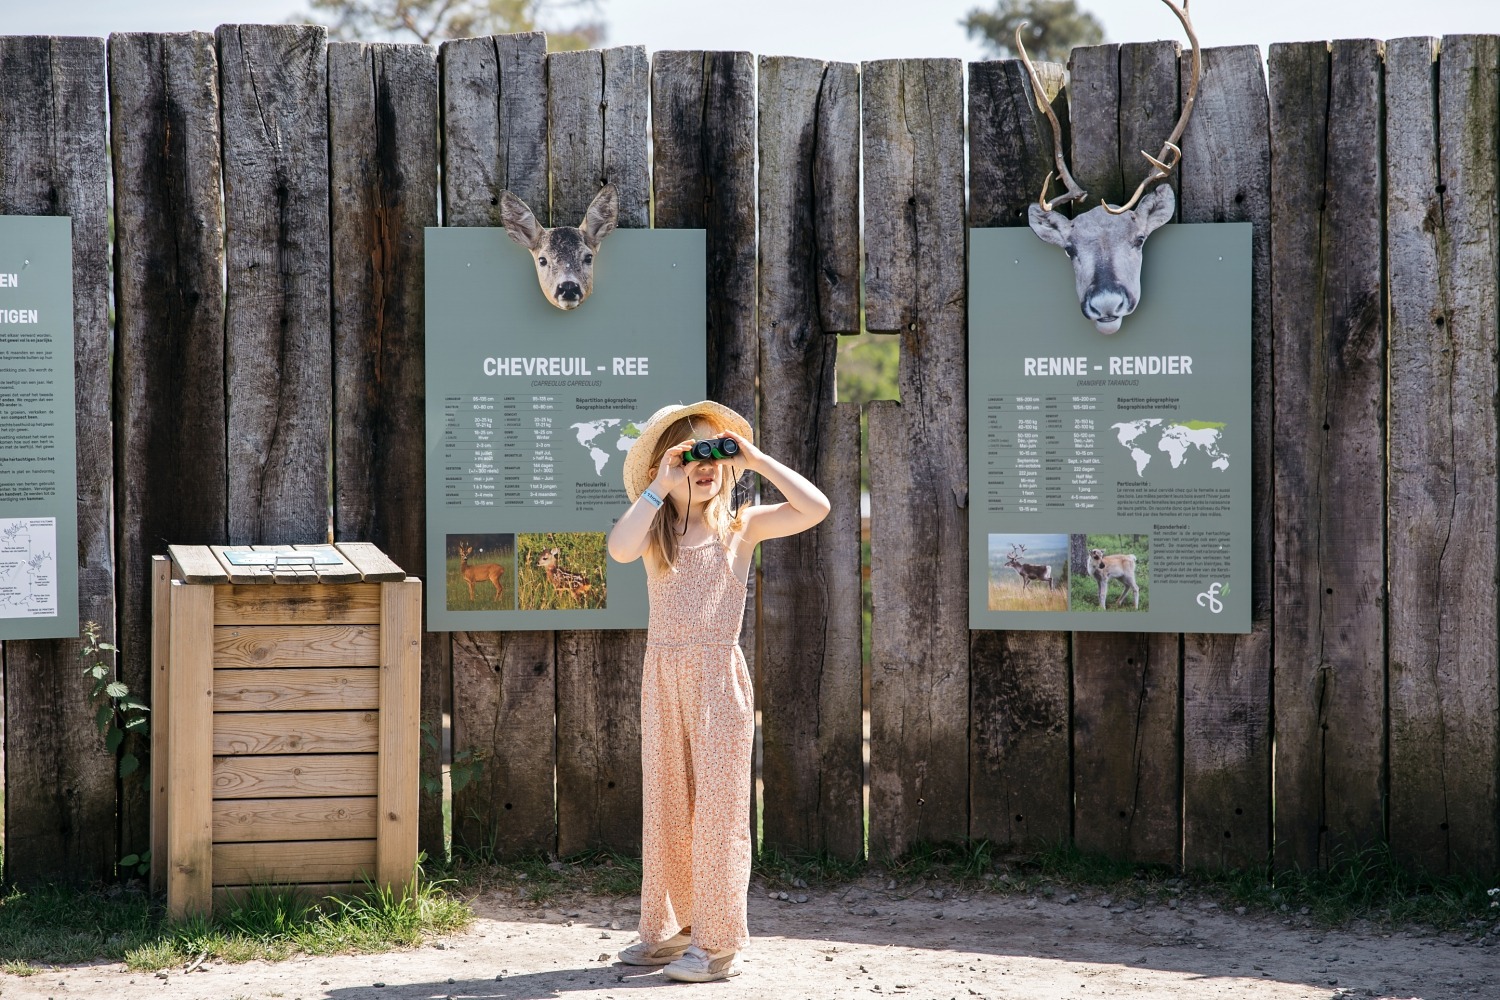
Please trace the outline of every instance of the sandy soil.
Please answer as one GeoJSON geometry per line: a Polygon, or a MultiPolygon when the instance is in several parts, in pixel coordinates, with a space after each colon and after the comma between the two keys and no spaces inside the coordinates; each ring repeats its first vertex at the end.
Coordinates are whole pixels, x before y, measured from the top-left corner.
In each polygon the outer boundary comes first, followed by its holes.
{"type": "Polygon", "coordinates": [[[524,905],[513,890],[490,892],[474,901],[478,918],[470,930],[412,951],[375,956],[304,958],[281,963],[209,964],[193,972],[131,973],[116,964],[60,968],[25,978],[0,975],[0,998],[168,998],[344,1000],[430,1000],[444,998],[605,1000],[653,990],[715,998],[936,998],[940,1000],[1084,1000],[1088,998],[1242,998],[1246,1000],[1325,1000],[1347,997],[1495,1000],[1500,997],[1500,922],[1453,934],[1415,929],[1390,933],[1361,925],[1331,932],[1303,925],[1305,921],[1227,912],[1209,901],[1183,897],[1176,905],[1120,903],[1094,892],[1039,898],[983,892],[972,895],[935,883],[898,887],[873,876],[834,891],[802,890],[773,900],[759,884],[751,888],[750,921],[755,940],[742,957],[743,975],[726,982],[692,985],[669,982],[658,972],[614,963],[614,953],[633,940],[638,901],[578,896],[555,901],[545,909],[524,905]]]}

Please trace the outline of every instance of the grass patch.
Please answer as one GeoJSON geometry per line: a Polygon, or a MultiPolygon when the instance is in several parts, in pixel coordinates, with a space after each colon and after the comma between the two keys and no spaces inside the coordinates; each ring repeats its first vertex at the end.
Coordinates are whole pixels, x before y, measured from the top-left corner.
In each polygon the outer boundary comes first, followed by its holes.
{"type": "Polygon", "coordinates": [[[201,957],[218,961],[281,960],[296,954],[370,953],[417,945],[428,935],[461,930],[473,917],[467,903],[424,878],[406,895],[376,889],[350,899],[309,900],[291,889],[269,887],[256,889],[209,921],[199,918],[173,924],[139,887],[112,887],[106,890],[83,890],[63,887],[13,888],[0,901],[0,969],[14,975],[31,975],[37,966],[79,963],[101,959],[124,962],[132,971],[151,971],[190,963],[201,957]]]}

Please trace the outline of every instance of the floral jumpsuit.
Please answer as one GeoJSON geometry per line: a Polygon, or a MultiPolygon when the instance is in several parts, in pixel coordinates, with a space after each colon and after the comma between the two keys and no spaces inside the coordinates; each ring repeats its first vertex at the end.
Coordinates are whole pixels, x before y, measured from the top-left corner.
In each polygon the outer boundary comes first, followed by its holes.
{"type": "Polygon", "coordinates": [[[738,642],[747,589],[733,571],[728,552],[716,537],[701,544],[680,547],[675,568],[649,580],[650,611],[641,703],[643,790],[643,884],[639,931],[642,941],[658,944],[690,925],[692,942],[710,953],[742,948],[748,940],[746,904],[751,865],[750,808],[754,718],[752,682],[738,642]]]}

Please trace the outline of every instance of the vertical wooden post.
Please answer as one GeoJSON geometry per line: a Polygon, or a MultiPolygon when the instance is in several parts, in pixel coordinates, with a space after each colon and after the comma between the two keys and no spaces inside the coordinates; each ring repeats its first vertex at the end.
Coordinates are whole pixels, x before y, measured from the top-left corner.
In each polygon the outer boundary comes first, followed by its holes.
{"type": "Polygon", "coordinates": [[[212,905],[213,625],[213,586],[170,582],[169,664],[167,688],[170,710],[167,738],[171,751],[167,759],[167,829],[166,874],[169,918],[177,921],[194,914],[209,915],[212,905]]]}
{"type": "MultiPolygon", "coordinates": [[[[153,555],[170,543],[222,544],[227,541],[227,479],[222,200],[217,59],[212,34],[114,34],[109,41],[112,152],[114,164],[116,319],[115,365],[116,527],[120,587],[119,675],[134,693],[146,698],[156,677],[151,667],[151,593],[140,583],[150,574],[153,555]]],[[[147,837],[146,790],[138,779],[121,785],[121,854],[138,853],[147,837]]],[[[156,756],[155,783],[164,780],[165,758],[156,756]]]]}
{"type": "MultiPolygon", "coordinates": [[[[759,114],[759,227],[760,445],[819,484],[835,506],[829,518],[812,532],[764,543],[761,554],[760,700],[762,712],[765,843],[795,852],[821,852],[849,859],[863,856],[863,823],[859,539],[859,412],[854,405],[835,405],[836,332],[858,327],[857,273],[859,82],[856,65],[794,58],[765,58],[760,63],[759,114]]],[[[762,502],[779,501],[777,490],[765,483],[762,502]]]]}
{"type": "Polygon", "coordinates": [[[376,885],[403,894],[408,891],[413,881],[418,847],[419,751],[422,606],[420,581],[412,577],[401,583],[381,583],[380,658],[376,849],[376,885]]]}
{"type": "Polygon", "coordinates": [[[150,811],[151,891],[165,892],[168,854],[168,785],[170,753],[170,688],[169,665],[172,587],[170,558],[158,555],[152,557],[151,622],[150,662],[151,666],[150,727],[151,762],[149,803],[150,811]]]}
{"type": "MultiPolygon", "coordinates": [[[[1180,638],[1177,634],[1079,633],[1073,635],[1074,835],[1079,847],[1121,858],[1177,864],[1181,856],[1180,797],[1180,638]]],[[[1113,46],[1074,50],[1073,172],[1093,197],[1119,202],[1125,193],[1133,190],[1149,168],[1137,150],[1159,148],[1178,112],[1176,42],[1120,45],[1117,63],[1109,59],[1113,46]]]]}
{"type": "MultiPolygon", "coordinates": [[[[1070,727],[1070,649],[1068,632],[971,631],[970,636],[970,758],[969,837],[999,844],[1058,844],[1070,839],[1072,818],[1070,727]]],[[[1036,202],[1047,174],[1053,169],[1053,138],[1049,122],[1035,104],[1028,74],[1020,60],[971,63],[969,67],[970,222],[971,227],[1026,227],[1028,207],[1036,202]]],[[[1065,79],[1062,65],[1039,64],[1047,98],[1065,120],[1067,99],[1058,97],[1065,79]]]]}
{"type": "Polygon", "coordinates": [[[872,621],[870,802],[870,847],[873,855],[899,855],[914,841],[950,841],[967,835],[969,699],[967,604],[967,526],[966,278],[962,66],[956,59],[866,62],[862,72],[866,323],[872,331],[901,332],[900,403],[879,402],[870,406],[872,621]]]}
{"type": "Polygon", "coordinates": [[[1389,41],[1385,61],[1385,100],[1388,269],[1390,286],[1389,667],[1389,838],[1393,853],[1415,868],[1432,873],[1484,872],[1500,846],[1497,750],[1497,632],[1495,587],[1497,427],[1497,230],[1497,40],[1492,36],[1451,36],[1442,40],[1414,38],[1389,41]]]}
{"type": "MultiPolygon", "coordinates": [[[[72,217],[73,299],[78,550],[60,556],[77,559],[80,621],[98,621],[107,640],[115,638],[116,581],[112,537],[113,472],[111,415],[108,220],[108,138],[106,128],[105,53],[102,39],[0,36],[0,214],[72,217]]],[[[113,877],[116,859],[117,770],[94,723],[89,681],[80,673],[78,640],[16,640],[5,643],[5,880],[95,881],[113,877]]]]}
{"type": "MultiPolygon", "coordinates": [[[[1183,140],[1179,203],[1183,223],[1252,222],[1252,632],[1247,635],[1188,635],[1184,637],[1183,728],[1183,862],[1190,868],[1246,868],[1265,864],[1270,850],[1271,757],[1272,420],[1271,283],[1269,110],[1262,57],[1257,46],[1205,50],[1195,114],[1183,140]]],[[[1180,69],[1184,87],[1190,70],[1190,55],[1183,53],[1180,69]]]]}
{"type": "Polygon", "coordinates": [[[1273,45],[1270,55],[1272,162],[1273,321],[1275,332],[1275,722],[1276,734],[1275,815],[1276,864],[1303,869],[1329,865],[1342,852],[1381,841],[1385,738],[1385,306],[1383,291],[1381,44],[1370,40],[1273,45]]]}
{"type": "MultiPolygon", "coordinates": [[[[556,822],[554,802],[555,632],[468,633],[442,637],[440,651],[424,659],[423,719],[437,732],[445,706],[451,706],[453,753],[478,755],[481,771],[466,788],[452,795],[454,846],[508,855],[556,849],[556,822]]],[[[539,32],[450,41],[441,46],[444,224],[452,226],[500,226],[500,194],[507,188],[524,199],[542,219],[548,202],[546,38],[539,32]]],[[[424,809],[424,830],[442,817],[424,809]]],[[[428,775],[434,778],[437,762],[423,761],[428,775]]]]}

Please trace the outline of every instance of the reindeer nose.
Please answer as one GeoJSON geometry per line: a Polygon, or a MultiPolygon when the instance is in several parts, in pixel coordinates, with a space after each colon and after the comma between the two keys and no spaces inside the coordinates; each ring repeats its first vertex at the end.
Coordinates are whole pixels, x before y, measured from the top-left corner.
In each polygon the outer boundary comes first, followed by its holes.
{"type": "Polygon", "coordinates": [[[582,296],[582,290],[580,284],[574,281],[567,281],[560,283],[557,287],[557,296],[560,300],[569,301],[581,300],[582,296]]]}

